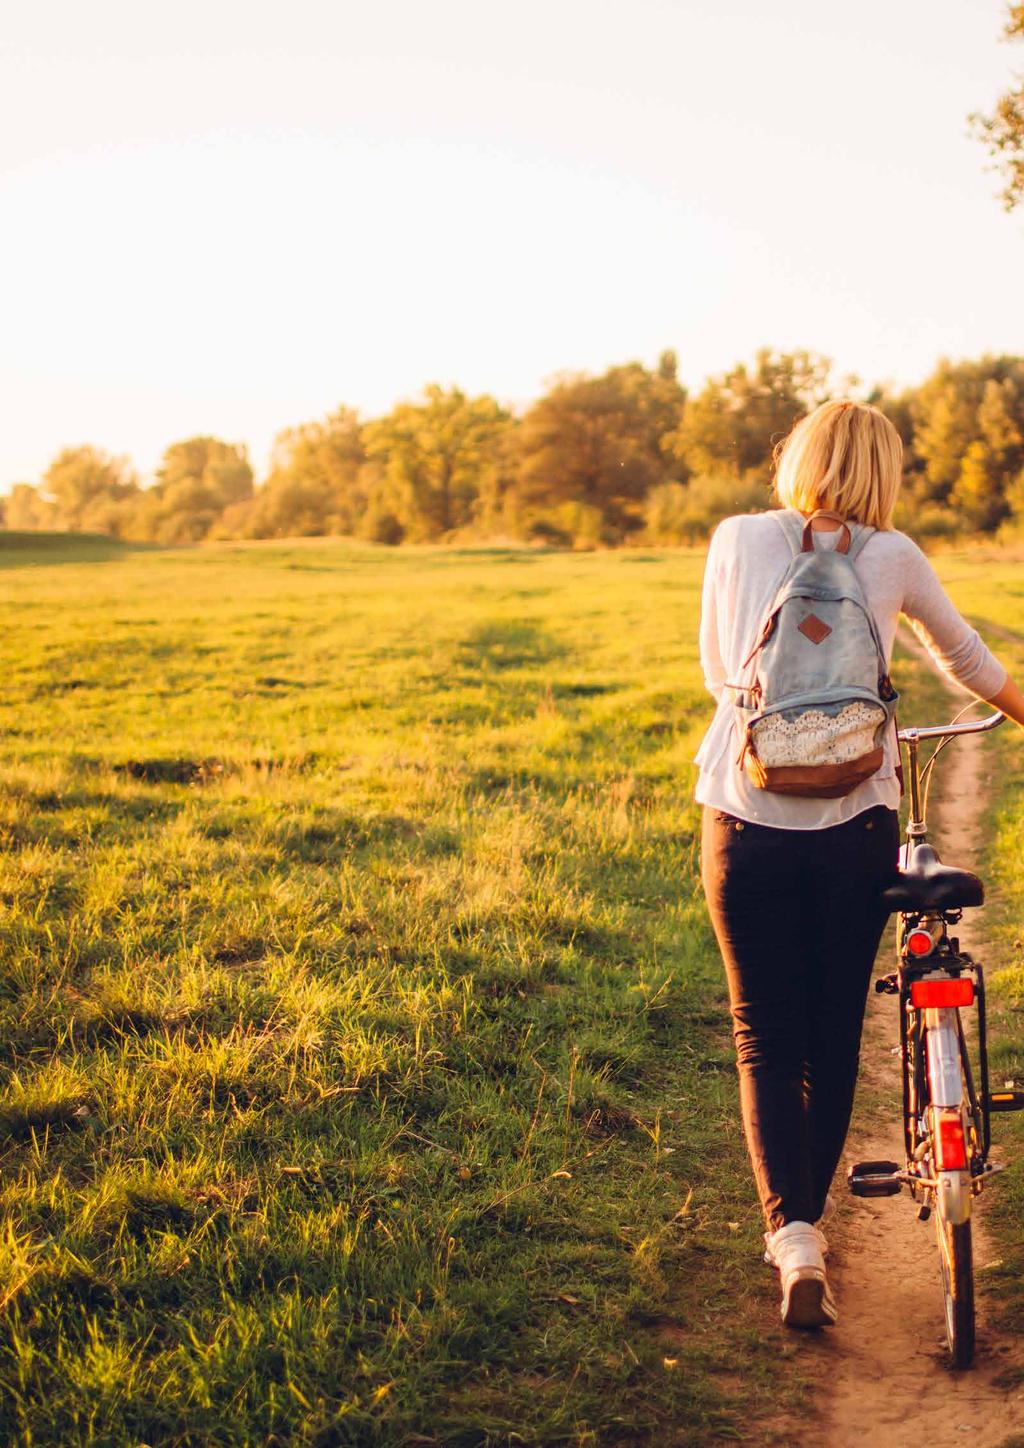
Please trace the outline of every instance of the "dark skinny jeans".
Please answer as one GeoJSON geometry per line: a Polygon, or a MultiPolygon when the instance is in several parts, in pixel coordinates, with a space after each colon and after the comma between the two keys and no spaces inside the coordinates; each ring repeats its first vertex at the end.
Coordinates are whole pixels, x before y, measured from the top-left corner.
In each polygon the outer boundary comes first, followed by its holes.
{"type": "Polygon", "coordinates": [[[897,813],[879,805],[837,826],[816,830],[783,830],[744,822],[710,808],[703,810],[702,867],[704,890],[728,979],[744,1130],[764,1215],[771,1231],[795,1220],[814,1222],[819,1218],[849,1130],[867,991],[887,913],[879,894],[896,869],[899,834],[897,813]]]}

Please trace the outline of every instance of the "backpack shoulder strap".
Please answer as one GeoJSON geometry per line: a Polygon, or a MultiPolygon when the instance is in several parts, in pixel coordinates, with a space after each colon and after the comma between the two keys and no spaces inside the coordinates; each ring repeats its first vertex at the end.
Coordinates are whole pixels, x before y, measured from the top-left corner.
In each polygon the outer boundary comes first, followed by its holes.
{"type": "Polygon", "coordinates": [[[800,515],[789,509],[775,510],[771,511],[770,515],[779,525],[789,545],[793,559],[800,555],[802,545],[804,522],[800,515]]]}
{"type": "MultiPolygon", "coordinates": [[[[789,545],[794,558],[799,555],[803,547],[804,535],[807,523],[802,515],[792,509],[772,510],[771,516],[777,521],[789,545]]],[[[870,526],[849,520],[845,525],[850,535],[850,541],[845,553],[850,562],[854,561],[877,530],[870,526]]]]}
{"type": "Polygon", "coordinates": [[[850,521],[848,525],[851,535],[851,540],[846,556],[853,563],[867,543],[877,530],[871,526],[850,521]]]}

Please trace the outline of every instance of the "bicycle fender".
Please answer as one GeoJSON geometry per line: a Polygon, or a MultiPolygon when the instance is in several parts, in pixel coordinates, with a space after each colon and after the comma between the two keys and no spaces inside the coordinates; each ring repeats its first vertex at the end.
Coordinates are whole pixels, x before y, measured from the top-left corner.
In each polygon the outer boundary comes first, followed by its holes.
{"type": "MultiPolygon", "coordinates": [[[[930,1009],[925,1012],[925,1045],[927,1060],[930,1104],[933,1109],[964,1112],[964,1088],[955,1009],[930,1009]]],[[[969,1170],[935,1170],[937,1208],[946,1221],[954,1225],[960,1225],[970,1220],[972,1193],[971,1176],[969,1170]]]]}
{"type": "Polygon", "coordinates": [[[930,1104],[940,1108],[962,1109],[963,1091],[959,1039],[955,1023],[955,1010],[944,1009],[928,1009],[925,1013],[925,1034],[930,1104]]]}
{"type": "Polygon", "coordinates": [[[970,1173],[966,1171],[945,1170],[936,1172],[937,1188],[937,1208],[946,1221],[954,1225],[961,1225],[970,1220],[971,1212],[972,1190],[970,1173]]]}

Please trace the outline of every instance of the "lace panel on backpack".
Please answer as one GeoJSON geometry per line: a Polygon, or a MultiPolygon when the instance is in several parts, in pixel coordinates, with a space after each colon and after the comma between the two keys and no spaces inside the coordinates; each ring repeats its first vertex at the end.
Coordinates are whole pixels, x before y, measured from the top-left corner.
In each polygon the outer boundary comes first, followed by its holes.
{"type": "Polygon", "coordinates": [[[794,766],[812,767],[820,765],[845,763],[864,756],[877,747],[876,734],[886,716],[883,707],[863,701],[856,701],[837,707],[837,712],[831,714],[820,708],[780,711],[769,714],[751,726],[751,736],[756,756],[765,767],[794,766]]]}

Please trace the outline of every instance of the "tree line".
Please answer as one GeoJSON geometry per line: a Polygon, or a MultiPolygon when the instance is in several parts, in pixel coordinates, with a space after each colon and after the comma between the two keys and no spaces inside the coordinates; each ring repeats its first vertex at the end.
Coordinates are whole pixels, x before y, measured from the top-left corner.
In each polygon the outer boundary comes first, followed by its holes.
{"type": "MultiPolygon", "coordinates": [[[[169,445],[151,484],[144,487],[128,461],[91,445],[62,449],[37,485],[18,484],[3,501],[3,525],[12,530],[63,530],[101,533],[128,541],[186,544],[207,540],[343,535],[386,544],[504,538],[575,547],[698,542],[725,515],[769,506],[773,448],[801,415],[836,392],[828,360],[810,352],[779,353],[764,349],[689,395],[678,379],[676,355],[666,350],[653,368],[632,361],[596,375],[563,375],[519,415],[492,398],[434,385],[379,418],[365,420],[348,407],[278,434],[267,478],[257,487],[245,447],[204,435],[169,445]]],[[[974,361],[942,361],[920,386],[897,392],[879,388],[863,395],[890,416],[906,444],[906,468],[897,524],[925,537],[994,532],[1024,521],[1024,357],[986,356],[974,361]]],[[[849,393],[856,381],[847,378],[838,392],[849,393]]]]}

